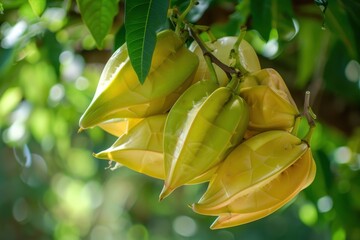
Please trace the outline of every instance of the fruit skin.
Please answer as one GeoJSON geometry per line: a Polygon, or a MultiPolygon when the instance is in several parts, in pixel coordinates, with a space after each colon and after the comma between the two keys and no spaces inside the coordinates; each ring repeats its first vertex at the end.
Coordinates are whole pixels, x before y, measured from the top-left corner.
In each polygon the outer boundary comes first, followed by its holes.
{"type": "Polygon", "coordinates": [[[262,70],[249,74],[243,77],[239,86],[240,96],[244,98],[248,104],[250,109],[249,131],[253,134],[246,134],[251,136],[260,132],[277,129],[278,130],[286,130],[290,131],[294,126],[296,118],[299,117],[299,111],[285,83],[279,73],[272,69],[262,69],[262,70]]]}
{"type": "Polygon", "coordinates": [[[250,193],[256,189],[260,188],[274,179],[283,171],[291,165],[305,153],[308,149],[308,144],[290,133],[285,131],[274,130],[261,133],[241,143],[228,155],[212,178],[206,191],[197,204],[193,204],[193,210],[198,213],[202,214],[217,215],[218,211],[227,205],[235,199],[250,193]]]}
{"type": "MultiPolygon", "coordinates": [[[[102,159],[112,160],[135,171],[146,175],[152,177],[164,180],[165,176],[164,167],[163,142],[163,135],[165,123],[167,117],[167,114],[151,116],[143,119],[131,119],[118,122],[118,124],[124,123],[131,124],[137,122],[124,131],[111,147],[94,155],[96,157],[102,159]]],[[[196,184],[208,181],[214,173],[218,166],[216,166],[186,184],[196,184]]]]}
{"type": "MultiPolygon", "coordinates": [[[[206,42],[206,45],[212,50],[211,53],[226,65],[230,65],[230,52],[238,38],[234,36],[228,36],[217,39],[215,42],[206,42]]],[[[243,39],[239,46],[239,58],[242,66],[249,72],[253,72],[257,71],[261,69],[259,61],[256,53],[252,46],[245,40],[243,39]]],[[[193,83],[199,81],[203,79],[210,79],[210,74],[206,63],[204,59],[203,53],[198,44],[194,41],[188,48],[195,53],[200,59],[199,65],[195,74],[194,78],[193,83]]],[[[225,86],[230,81],[224,71],[215,64],[213,64],[220,86],[225,86]]]]}
{"type": "Polygon", "coordinates": [[[146,118],[142,120],[127,132],[120,136],[110,148],[93,155],[98,158],[113,160],[133,170],[155,178],[163,178],[164,174],[163,161],[163,129],[165,124],[166,116],[165,114],[163,115],[157,115],[146,118]]]}
{"type": "Polygon", "coordinates": [[[220,163],[230,151],[234,147],[242,140],[248,124],[248,108],[246,102],[240,97],[229,87],[217,87],[214,83],[207,81],[200,81],[191,86],[179,99],[170,111],[165,126],[164,144],[165,164],[165,178],[164,187],[160,195],[160,199],[162,199],[170,194],[173,190],[220,163]]]}
{"type": "Polygon", "coordinates": [[[216,229],[232,227],[254,221],[264,217],[272,213],[282,207],[294,198],[298,193],[309,185],[313,181],[315,176],[316,166],[310,150],[309,148],[304,155],[297,160],[297,161],[282,172],[274,179],[265,185],[246,194],[234,200],[226,206],[226,208],[219,210],[219,216],[211,226],[211,229],[216,229]]]}
{"type": "Polygon", "coordinates": [[[137,124],[143,120],[142,118],[128,118],[126,119],[112,119],[106,122],[100,123],[98,126],[105,131],[117,137],[119,137],[124,134],[128,133],[130,129],[137,125],[137,124]]]}
{"type": "Polygon", "coordinates": [[[280,96],[294,106],[294,107],[298,112],[297,106],[291,95],[291,94],[285,82],[281,76],[275,69],[270,68],[266,68],[245,75],[241,80],[239,86],[239,91],[244,90],[250,87],[261,85],[267,86],[270,88],[280,96]]]}
{"type": "Polygon", "coordinates": [[[113,55],[109,60],[103,71],[96,91],[92,101],[80,119],[79,125],[83,129],[92,127],[115,118],[140,118],[152,115],[165,113],[173,104],[182,93],[191,83],[193,75],[198,65],[199,60],[197,56],[186,48],[183,41],[171,30],[164,30],[158,34],[150,69],[148,76],[143,84],[140,83],[134,70],[131,65],[126,44],[122,45],[113,55]]]}
{"type": "Polygon", "coordinates": [[[285,100],[268,86],[255,86],[241,91],[240,95],[245,99],[248,104],[250,109],[249,126],[249,130],[261,132],[274,129],[281,130],[290,130],[294,126],[296,118],[300,114],[295,107],[285,100]]]}

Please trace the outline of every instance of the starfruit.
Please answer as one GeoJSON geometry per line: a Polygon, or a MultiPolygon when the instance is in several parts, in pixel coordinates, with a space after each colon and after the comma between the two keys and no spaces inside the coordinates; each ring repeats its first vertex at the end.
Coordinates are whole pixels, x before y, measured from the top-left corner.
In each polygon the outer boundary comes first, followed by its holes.
{"type": "MultiPolygon", "coordinates": [[[[156,178],[164,180],[165,176],[164,167],[163,142],[163,134],[167,114],[151,116],[143,119],[136,119],[138,122],[126,131],[125,130],[111,147],[94,155],[96,157],[102,159],[112,160],[137,172],[156,178]]],[[[216,170],[218,166],[216,166],[186,184],[195,184],[207,181],[209,180],[216,170]]],[[[125,120],[119,123],[129,123],[125,120]]],[[[134,119],[128,119],[131,121],[134,119]]]]}
{"type": "Polygon", "coordinates": [[[117,137],[119,137],[124,134],[128,133],[129,130],[135,126],[144,119],[140,118],[127,118],[125,119],[112,119],[110,120],[99,124],[98,126],[105,131],[117,137]]]}
{"type": "Polygon", "coordinates": [[[240,96],[244,98],[248,104],[250,109],[249,124],[249,131],[260,132],[277,129],[280,130],[291,130],[295,123],[296,118],[299,117],[299,111],[285,83],[280,75],[274,69],[261,69],[263,70],[246,75],[240,84],[240,96]]]}
{"type": "Polygon", "coordinates": [[[157,115],[146,118],[142,120],[125,134],[121,135],[111,147],[94,155],[96,158],[113,160],[133,170],[155,178],[163,178],[164,174],[163,159],[163,131],[167,114],[157,115]]]}
{"type": "Polygon", "coordinates": [[[92,127],[115,118],[139,118],[164,113],[168,110],[182,93],[191,83],[193,75],[198,65],[199,60],[195,54],[188,50],[179,36],[170,30],[165,30],[157,34],[157,40],[153,54],[149,73],[143,84],[140,83],[130,61],[126,44],[122,45],[112,56],[107,63],[101,75],[96,92],[90,104],[82,116],[79,124],[82,129],[92,127]]]}
{"type": "MultiPolygon", "coordinates": [[[[230,52],[238,38],[234,36],[227,36],[218,39],[213,42],[206,42],[207,47],[210,49],[212,54],[225,64],[228,65],[230,64],[230,52]]],[[[256,53],[252,46],[245,40],[243,39],[240,44],[238,49],[240,62],[244,69],[249,72],[253,72],[257,71],[261,69],[259,61],[256,53]]],[[[193,81],[194,83],[203,79],[210,79],[210,74],[207,65],[204,59],[203,52],[195,40],[189,47],[190,50],[197,54],[200,60],[199,65],[196,72],[193,81]]],[[[219,82],[221,86],[225,86],[230,81],[225,73],[221,68],[214,64],[213,65],[219,82]]]]}
{"type": "Polygon", "coordinates": [[[248,124],[248,108],[246,102],[234,92],[232,88],[228,86],[218,88],[217,85],[209,81],[200,81],[188,88],[175,104],[170,111],[165,126],[164,144],[165,164],[165,180],[163,189],[160,195],[160,200],[167,196],[178,187],[189,181],[197,176],[202,174],[221,162],[229,152],[234,147],[242,140],[248,124]]]}
{"type": "Polygon", "coordinates": [[[231,227],[254,221],[267,216],[282,207],[294,198],[299,192],[310,184],[314,179],[316,170],[316,166],[311,154],[311,150],[309,148],[306,153],[301,157],[297,161],[282,172],[274,179],[265,185],[235,199],[222,209],[219,209],[218,214],[219,216],[211,226],[212,229],[215,229],[231,227]]]}
{"type": "Polygon", "coordinates": [[[210,182],[206,191],[199,201],[199,202],[193,205],[193,211],[203,214],[216,214],[234,200],[242,196],[247,195],[253,191],[262,187],[274,179],[286,169],[293,164],[309,149],[308,144],[297,137],[286,131],[276,130],[261,133],[239,144],[227,157],[223,162],[210,182]]]}

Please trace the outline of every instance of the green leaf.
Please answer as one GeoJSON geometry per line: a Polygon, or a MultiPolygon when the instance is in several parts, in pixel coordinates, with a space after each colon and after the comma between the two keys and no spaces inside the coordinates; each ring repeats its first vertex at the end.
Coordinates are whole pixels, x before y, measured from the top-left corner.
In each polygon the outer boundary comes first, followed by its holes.
{"type": "Polygon", "coordinates": [[[272,27],[277,29],[279,41],[288,41],[292,39],[295,35],[296,34],[296,30],[293,21],[294,15],[291,1],[277,0],[273,0],[272,9],[272,27]]]}
{"type": "Polygon", "coordinates": [[[314,74],[314,70],[319,67],[319,63],[325,60],[322,60],[324,52],[328,47],[329,37],[329,31],[325,31],[321,29],[321,23],[317,24],[314,24],[314,21],[309,19],[300,19],[300,26],[301,26],[298,37],[299,49],[298,67],[299,71],[297,71],[296,87],[301,89],[305,88],[310,80],[312,75],[314,74]]]}
{"type": "MultiPolygon", "coordinates": [[[[342,3],[346,11],[349,18],[349,22],[351,23],[351,28],[354,29],[360,29],[360,17],[359,19],[358,14],[360,11],[360,2],[357,0],[343,0],[342,3]]],[[[357,51],[357,57],[359,60],[360,52],[360,40],[359,42],[360,36],[360,31],[353,31],[356,42],[355,40],[357,51]]]]}
{"type": "MultiPolygon", "coordinates": [[[[11,66],[14,60],[17,49],[13,47],[9,48],[0,48],[0,75],[4,75],[11,66]]],[[[3,81],[4,80],[0,80],[0,87],[3,81]]]]}
{"type": "Polygon", "coordinates": [[[325,27],[327,27],[338,36],[346,47],[346,49],[352,58],[357,58],[356,43],[354,33],[358,29],[352,29],[349,19],[349,17],[343,7],[339,6],[336,1],[330,1],[325,15],[325,27]]]}
{"type": "Polygon", "coordinates": [[[156,32],[165,22],[167,18],[168,1],[160,0],[128,0],[125,4],[125,18],[126,40],[130,59],[133,67],[141,83],[144,83],[150,68],[152,57],[156,42],[156,32]]]}
{"type": "Polygon", "coordinates": [[[252,16],[252,28],[258,31],[265,41],[268,41],[270,36],[270,32],[272,27],[272,14],[271,10],[272,0],[252,0],[250,3],[251,10],[252,16]]]}
{"type": "Polygon", "coordinates": [[[360,93],[358,77],[360,72],[359,67],[359,63],[353,60],[352,56],[346,50],[346,46],[338,41],[331,50],[330,54],[324,70],[324,83],[325,89],[329,92],[333,92],[337,96],[342,98],[349,102],[356,104],[360,104],[360,93]]]}
{"type": "Polygon", "coordinates": [[[123,25],[118,31],[115,35],[114,44],[113,49],[114,51],[126,42],[125,37],[125,26],[123,25]]]}
{"type": "Polygon", "coordinates": [[[118,13],[118,0],[95,0],[97,1],[89,0],[77,0],[78,5],[84,22],[88,28],[95,40],[98,48],[102,48],[104,39],[109,32],[111,28],[114,16],[118,13]]]}
{"type": "Polygon", "coordinates": [[[37,16],[42,16],[40,15],[44,12],[46,5],[46,0],[28,0],[31,7],[33,11],[37,16]]]}

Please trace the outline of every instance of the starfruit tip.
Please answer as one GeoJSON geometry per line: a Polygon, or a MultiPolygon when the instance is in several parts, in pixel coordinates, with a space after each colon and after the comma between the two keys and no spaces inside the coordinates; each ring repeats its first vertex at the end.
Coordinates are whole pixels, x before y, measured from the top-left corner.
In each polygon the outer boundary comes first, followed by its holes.
{"type": "Polygon", "coordinates": [[[171,188],[170,189],[168,185],[164,184],[164,186],[159,196],[159,201],[161,201],[168,196],[175,190],[171,188]]]}
{"type": "Polygon", "coordinates": [[[213,216],[217,215],[217,213],[216,209],[217,209],[222,206],[214,205],[216,206],[210,206],[210,207],[205,204],[194,203],[191,207],[193,211],[199,214],[213,216]]]}
{"type": "Polygon", "coordinates": [[[103,150],[102,152],[96,153],[92,153],[92,156],[100,159],[108,159],[108,157],[107,152],[106,154],[103,150]]]}
{"type": "Polygon", "coordinates": [[[77,133],[81,133],[84,129],[85,128],[80,127],[77,132],[77,133]]]}
{"type": "Polygon", "coordinates": [[[238,226],[236,225],[228,225],[223,223],[226,223],[231,217],[226,218],[225,222],[223,216],[218,216],[218,218],[211,224],[210,228],[211,230],[215,230],[231,227],[238,226]]]}

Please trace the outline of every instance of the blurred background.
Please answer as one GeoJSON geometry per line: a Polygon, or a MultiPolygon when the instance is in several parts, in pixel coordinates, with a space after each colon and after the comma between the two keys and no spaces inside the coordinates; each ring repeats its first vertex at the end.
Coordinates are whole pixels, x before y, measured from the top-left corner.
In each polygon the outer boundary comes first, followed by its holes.
{"type": "MultiPolygon", "coordinates": [[[[238,34],[241,24],[249,27],[245,38],[253,45],[259,56],[262,67],[274,67],[283,77],[301,110],[305,91],[310,90],[313,109],[317,116],[317,128],[312,140],[312,147],[317,167],[317,173],[314,183],[289,204],[275,213],[261,220],[237,227],[221,230],[210,230],[209,226],[216,218],[196,215],[187,205],[197,201],[206,188],[206,184],[184,187],[174,192],[172,196],[159,203],[158,196],[162,187],[162,182],[124,168],[109,170],[109,162],[93,158],[92,153],[108,148],[117,139],[96,128],[78,133],[78,120],[91,100],[104,65],[113,52],[123,41],[123,2],[119,1],[119,10],[110,33],[105,39],[104,49],[99,50],[81,18],[76,1],[68,0],[61,1],[55,0],[40,1],[43,5],[34,4],[34,0],[1,0],[0,6],[0,239],[75,240],[81,239],[178,240],[193,239],[197,240],[274,239],[330,239],[335,240],[360,239],[360,21],[357,15],[360,11],[360,3],[356,0],[309,1],[251,0],[228,1],[222,0],[202,0],[189,15],[189,21],[211,26],[213,34],[218,37],[238,34]]],[[[188,1],[171,1],[174,6],[184,7],[188,1]]]]}

